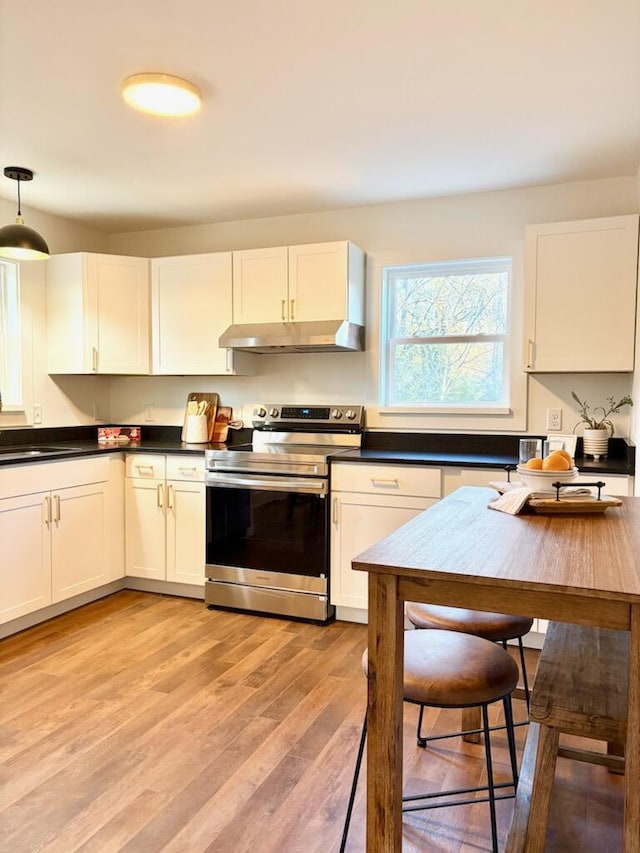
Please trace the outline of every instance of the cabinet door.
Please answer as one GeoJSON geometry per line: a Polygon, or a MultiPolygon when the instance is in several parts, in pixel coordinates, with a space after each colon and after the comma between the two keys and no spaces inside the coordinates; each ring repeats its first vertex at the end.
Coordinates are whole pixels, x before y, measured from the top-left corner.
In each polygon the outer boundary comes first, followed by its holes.
{"type": "Polygon", "coordinates": [[[589,475],[581,472],[574,482],[581,483],[601,481],[605,484],[602,492],[610,496],[633,496],[633,478],[623,475],[608,475],[602,476],[598,474],[589,475]]]}
{"type": "Polygon", "coordinates": [[[232,322],[232,254],[227,252],[154,259],[152,263],[152,341],[153,373],[169,375],[206,375],[254,372],[252,357],[244,359],[234,357],[245,355],[218,347],[218,338],[232,322]]]}
{"type": "Polygon", "coordinates": [[[95,301],[97,332],[96,348],[97,372],[111,374],[148,374],[150,370],[149,278],[149,263],[146,259],[111,255],[88,255],[88,272],[93,292],[92,297],[95,301]]]}
{"type": "Polygon", "coordinates": [[[348,242],[302,245],[289,247],[289,296],[288,312],[290,321],[337,320],[347,319],[348,314],[348,242]]]}
{"type": "Polygon", "coordinates": [[[259,323],[282,322],[287,319],[288,295],[288,247],[233,252],[233,323],[259,323]]]}
{"type": "Polygon", "coordinates": [[[0,500],[0,541],[2,545],[2,557],[0,563],[0,623],[4,623],[50,604],[51,599],[50,548],[50,531],[47,519],[50,506],[48,493],[39,493],[0,500]]]}
{"type": "Polygon", "coordinates": [[[598,219],[530,226],[526,230],[525,255],[525,272],[527,291],[527,326],[529,342],[527,369],[542,372],[632,371],[634,366],[634,349],[638,235],[638,215],[630,215],[598,219]]]}
{"type": "Polygon", "coordinates": [[[335,605],[364,609],[368,608],[368,576],[366,572],[354,572],[350,566],[353,558],[410,520],[422,511],[437,502],[433,499],[406,497],[386,497],[379,495],[337,493],[332,496],[331,560],[331,603],[335,605]]]}
{"type": "Polygon", "coordinates": [[[171,581],[192,584],[203,587],[205,571],[205,483],[178,481],[167,481],[166,522],[166,580],[171,581]]]}
{"type": "Polygon", "coordinates": [[[163,580],[166,576],[165,563],[165,511],[166,489],[164,480],[154,479],[145,480],[129,478],[125,484],[125,524],[126,534],[125,557],[125,575],[163,580]]]}
{"type": "Polygon", "coordinates": [[[96,483],[52,492],[51,557],[52,601],[57,602],[97,587],[107,582],[106,531],[105,483],[96,483]]]}

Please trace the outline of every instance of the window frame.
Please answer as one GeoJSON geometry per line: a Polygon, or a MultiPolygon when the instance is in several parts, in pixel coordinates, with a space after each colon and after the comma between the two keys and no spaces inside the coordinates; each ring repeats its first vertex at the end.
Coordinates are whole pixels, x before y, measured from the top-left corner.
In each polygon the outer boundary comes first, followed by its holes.
{"type": "Polygon", "coordinates": [[[378,399],[380,410],[387,413],[430,414],[453,414],[506,415],[512,413],[512,385],[514,324],[513,319],[514,259],[511,255],[502,254],[482,257],[385,265],[381,271],[381,303],[379,340],[380,360],[378,399]],[[470,275],[482,272],[506,272],[508,276],[506,308],[506,331],[501,333],[470,335],[449,335],[422,337],[391,337],[392,307],[395,280],[411,275],[429,277],[452,275],[470,275]],[[482,403],[473,402],[447,403],[413,402],[403,403],[389,399],[394,382],[394,351],[397,346],[409,344],[421,345],[466,342],[484,342],[501,341],[503,345],[502,376],[503,399],[482,403]]]}
{"type": "Polygon", "coordinates": [[[0,392],[2,396],[2,410],[6,412],[24,412],[24,381],[22,351],[22,311],[20,293],[20,271],[19,264],[0,258],[0,392]],[[13,376],[9,373],[11,363],[15,366],[13,376]],[[13,292],[9,293],[9,287],[13,292]]]}
{"type": "Polygon", "coordinates": [[[19,353],[21,362],[21,400],[19,404],[4,403],[0,413],[0,429],[31,426],[33,422],[34,376],[34,313],[41,305],[44,309],[44,265],[42,261],[20,262],[2,258],[2,262],[14,266],[16,272],[18,292],[20,337],[19,353]]]}

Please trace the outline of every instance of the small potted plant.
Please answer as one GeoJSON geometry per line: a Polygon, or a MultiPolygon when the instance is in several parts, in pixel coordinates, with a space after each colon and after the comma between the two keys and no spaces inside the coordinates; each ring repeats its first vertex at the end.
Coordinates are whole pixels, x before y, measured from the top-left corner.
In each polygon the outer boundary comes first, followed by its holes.
{"type": "Polygon", "coordinates": [[[606,406],[591,407],[586,400],[582,402],[573,390],[571,395],[580,407],[580,419],[574,427],[574,431],[580,424],[584,424],[583,437],[583,454],[592,456],[597,460],[602,456],[606,456],[608,451],[608,439],[614,434],[615,428],[610,416],[617,413],[625,406],[632,406],[633,402],[630,396],[625,395],[617,403],[612,396],[606,398],[606,406]]]}

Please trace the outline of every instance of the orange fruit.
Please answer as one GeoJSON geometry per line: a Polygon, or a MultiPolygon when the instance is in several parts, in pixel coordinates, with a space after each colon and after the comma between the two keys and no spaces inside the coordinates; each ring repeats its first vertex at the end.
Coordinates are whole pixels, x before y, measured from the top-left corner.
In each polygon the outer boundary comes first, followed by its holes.
{"type": "Polygon", "coordinates": [[[571,461],[567,461],[565,451],[554,451],[542,460],[542,469],[552,471],[563,471],[570,470],[572,466],[571,461]]]}
{"type": "Polygon", "coordinates": [[[563,449],[559,449],[552,452],[564,457],[571,467],[573,467],[573,459],[569,453],[563,449]]]}
{"type": "Polygon", "coordinates": [[[529,460],[525,463],[525,467],[529,469],[535,469],[540,470],[543,466],[543,459],[535,457],[529,460]]]}

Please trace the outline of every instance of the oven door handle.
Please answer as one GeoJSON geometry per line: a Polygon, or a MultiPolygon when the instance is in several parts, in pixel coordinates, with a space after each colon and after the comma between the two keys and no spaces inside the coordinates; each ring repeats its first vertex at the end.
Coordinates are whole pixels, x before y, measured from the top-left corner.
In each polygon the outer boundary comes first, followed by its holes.
{"type": "Polygon", "coordinates": [[[315,494],[328,494],[327,481],[323,479],[274,477],[262,477],[249,475],[241,476],[234,474],[227,475],[218,472],[214,475],[207,475],[206,482],[207,487],[216,487],[238,489],[249,489],[271,491],[282,491],[294,493],[315,494]]]}

